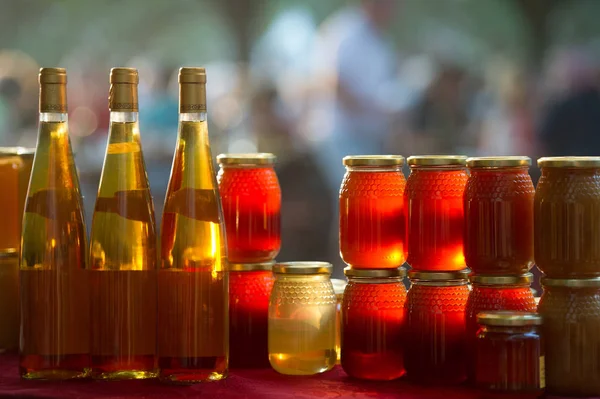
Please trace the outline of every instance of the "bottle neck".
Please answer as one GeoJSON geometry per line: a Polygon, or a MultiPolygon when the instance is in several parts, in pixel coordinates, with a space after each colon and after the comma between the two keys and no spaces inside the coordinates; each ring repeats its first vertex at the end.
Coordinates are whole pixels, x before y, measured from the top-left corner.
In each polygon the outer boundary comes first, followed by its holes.
{"type": "Polygon", "coordinates": [[[66,113],[44,112],[39,113],[39,121],[42,122],[67,122],[68,120],[68,114],[66,113]]]}
{"type": "Polygon", "coordinates": [[[207,113],[205,112],[200,112],[196,113],[180,113],[179,116],[179,122],[206,122],[207,120],[207,113]]]}
{"type": "Polygon", "coordinates": [[[139,119],[139,115],[138,112],[129,112],[115,111],[111,111],[110,114],[110,123],[137,123],[139,119]]]}

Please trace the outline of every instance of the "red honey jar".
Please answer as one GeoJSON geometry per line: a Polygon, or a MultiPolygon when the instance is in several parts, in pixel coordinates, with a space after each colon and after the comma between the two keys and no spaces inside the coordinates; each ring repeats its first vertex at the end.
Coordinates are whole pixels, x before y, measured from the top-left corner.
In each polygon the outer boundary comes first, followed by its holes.
{"type": "Polygon", "coordinates": [[[408,163],[412,169],[408,178],[405,193],[405,204],[408,223],[408,261],[413,270],[424,271],[446,271],[461,270],[466,268],[463,252],[463,225],[464,213],[463,194],[468,178],[465,167],[466,156],[413,156],[408,158],[408,163]]]}
{"type": "Polygon", "coordinates": [[[274,167],[276,159],[275,155],[266,153],[254,154],[221,154],[216,158],[221,167],[217,176],[227,234],[228,252],[229,261],[235,263],[258,263],[273,260],[279,252],[281,243],[280,232],[281,191],[274,167]]]}
{"type": "Polygon", "coordinates": [[[464,253],[467,266],[476,274],[525,274],[533,265],[533,209],[535,190],[528,169],[531,164],[531,159],[527,157],[485,157],[466,159],[470,174],[464,194],[465,222],[464,253]]]}
{"type": "Polygon", "coordinates": [[[406,289],[402,281],[406,274],[404,268],[374,270],[345,268],[345,274],[349,280],[344,293],[342,308],[342,323],[341,364],[345,372],[352,377],[369,380],[392,380],[400,377],[404,374],[402,329],[403,321],[403,309],[407,294],[406,289]]]}
{"type": "Polygon", "coordinates": [[[539,328],[542,323],[542,318],[535,313],[502,311],[479,313],[477,320],[481,327],[476,335],[476,367],[475,382],[478,387],[497,394],[491,397],[507,398],[530,399],[541,397],[545,384],[545,367],[544,348],[539,328]]]}
{"type": "Polygon", "coordinates": [[[339,231],[340,253],[343,261],[355,269],[382,268],[397,268],[403,264],[406,256],[405,239],[404,192],[406,181],[402,171],[404,160],[403,156],[383,155],[374,156],[348,156],[343,159],[346,170],[339,197],[339,231]]]}
{"type": "Polygon", "coordinates": [[[268,355],[268,313],[269,299],[274,281],[272,270],[273,262],[252,264],[229,264],[229,332],[230,364],[232,368],[266,368],[270,365],[268,355]]]}
{"type": "Polygon", "coordinates": [[[522,275],[508,276],[472,275],[470,278],[472,284],[472,288],[467,302],[466,315],[467,350],[469,379],[474,382],[475,374],[475,344],[477,332],[479,329],[479,324],[477,321],[477,315],[482,312],[506,310],[507,311],[535,312],[537,307],[533,293],[530,287],[533,280],[533,276],[530,272],[522,275]]]}
{"type": "Polygon", "coordinates": [[[407,377],[416,382],[428,384],[459,384],[467,378],[465,352],[466,348],[465,311],[469,293],[468,280],[468,270],[451,272],[420,272],[412,271],[408,272],[412,285],[408,293],[404,309],[405,313],[404,344],[404,361],[407,377]]]}

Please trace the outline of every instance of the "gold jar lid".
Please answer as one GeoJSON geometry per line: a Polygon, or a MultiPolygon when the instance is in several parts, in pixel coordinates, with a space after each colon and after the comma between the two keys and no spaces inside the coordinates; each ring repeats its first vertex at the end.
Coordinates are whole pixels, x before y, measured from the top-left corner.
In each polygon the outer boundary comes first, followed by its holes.
{"type": "Polygon", "coordinates": [[[504,156],[500,157],[471,157],[466,159],[466,165],[470,168],[492,168],[515,167],[526,167],[531,166],[532,162],[531,158],[524,156],[504,156]]]}
{"type": "Polygon", "coordinates": [[[330,263],[326,262],[322,262],[316,261],[313,262],[309,261],[298,261],[294,262],[286,262],[278,263],[273,266],[273,272],[277,274],[311,275],[318,274],[331,274],[333,267],[330,263]]]}
{"type": "Polygon", "coordinates": [[[348,166],[400,166],[404,165],[405,159],[403,156],[397,155],[359,155],[355,156],[345,156],[343,159],[343,165],[348,166]]]}
{"type": "Polygon", "coordinates": [[[550,167],[551,168],[596,168],[600,167],[600,157],[582,156],[570,156],[568,157],[545,157],[538,159],[537,163],[540,168],[550,167]]]}
{"type": "Polygon", "coordinates": [[[470,269],[462,269],[464,270],[441,272],[419,271],[414,271],[412,270],[408,272],[408,275],[411,280],[438,281],[461,280],[467,280],[469,276],[470,269]]]}
{"type": "Polygon", "coordinates": [[[0,259],[11,258],[18,258],[19,254],[19,253],[18,249],[14,248],[7,248],[9,249],[4,249],[0,250],[0,259]]]}
{"type": "Polygon", "coordinates": [[[408,165],[413,166],[465,166],[466,164],[467,156],[457,155],[426,155],[422,156],[412,156],[408,157],[407,161],[408,165]]]}
{"type": "Polygon", "coordinates": [[[346,285],[347,287],[348,282],[346,280],[333,278],[331,279],[330,279],[333,286],[334,292],[337,297],[341,297],[343,295],[346,285]]]}
{"type": "Polygon", "coordinates": [[[268,261],[270,262],[254,263],[230,263],[228,270],[231,271],[271,271],[276,261],[268,261]]]}
{"type": "Polygon", "coordinates": [[[533,281],[533,273],[525,273],[525,274],[509,276],[481,275],[471,275],[469,278],[472,284],[490,285],[508,285],[531,284],[533,281]]]}
{"type": "Polygon", "coordinates": [[[542,325],[542,317],[538,314],[529,312],[507,311],[491,311],[489,312],[485,312],[479,313],[476,317],[478,323],[483,325],[492,326],[527,326],[542,325]]]}
{"type": "Polygon", "coordinates": [[[275,164],[276,160],[276,156],[271,153],[243,153],[241,154],[221,154],[216,157],[218,163],[225,166],[234,165],[271,165],[275,164]]]}
{"type": "Polygon", "coordinates": [[[35,153],[35,148],[30,148],[22,147],[16,146],[18,147],[0,147],[0,156],[33,156],[35,153]]]}
{"type": "Polygon", "coordinates": [[[547,278],[545,277],[541,279],[541,284],[546,287],[567,287],[582,288],[589,287],[591,288],[596,287],[600,287],[600,278],[567,279],[559,279],[547,278]]]}
{"type": "Polygon", "coordinates": [[[406,275],[406,269],[402,267],[397,268],[385,269],[357,269],[349,267],[344,268],[344,273],[347,277],[368,278],[386,278],[397,277],[404,278],[406,275]]]}

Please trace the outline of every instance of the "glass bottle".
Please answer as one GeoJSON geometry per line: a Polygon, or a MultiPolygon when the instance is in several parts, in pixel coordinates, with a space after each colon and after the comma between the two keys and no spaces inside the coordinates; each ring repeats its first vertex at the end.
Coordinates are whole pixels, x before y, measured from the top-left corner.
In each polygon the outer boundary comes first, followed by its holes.
{"type": "Polygon", "coordinates": [[[206,74],[204,68],[181,68],[179,72],[179,129],[172,169],[165,202],[161,233],[161,266],[159,274],[159,316],[158,343],[160,380],[176,383],[190,383],[219,380],[228,376],[228,285],[226,240],[221,206],[209,143],[206,107],[206,74]]]}
{"type": "Polygon", "coordinates": [[[276,159],[275,155],[268,153],[257,153],[255,154],[220,154],[217,158],[220,168],[218,175],[219,190],[222,203],[226,227],[228,250],[228,260],[233,263],[261,263],[273,260],[279,252],[281,243],[280,230],[281,191],[274,167],[276,159]]]}
{"type": "Polygon", "coordinates": [[[130,68],[112,68],[110,76],[111,85],[109,98],[110,120],[108,143],[92,222],[90,254],[91,281],[92,375],[98,379],[141,379],[156,377],[156,323],[157,301],[156,262],[157,256],[154,211],[141,146],[138,121],[137,70],[130,68]]]}
{"type": "Polygon", "coordinates": [[[416,271],[448,271],[461,270],[466,267],[463,251],[463,236],[464,212],[463,195],[467,182],[468,176],[465,168],[466,156],[410,156],[407,161],[411,168],[405,191],[405,204],[408,229],[407,233],[408,249],[407,263],[416,271]]]}
{"type": "Polygon", "coordinates": [[[273,268],[275,280],[269,303],[268,330],[269,361],[274,369],[281,374],[296,375],[310,375],[324,372],[332,369],[336,363],[337,357],[335,346],[336,336],[336,299],[330,277],[332,270],[331,264],[324,262],[288,262],[276,264],[273,268]]]}
{"type": "Polygon", "coordinates": [[[467,266],[476,274],[525,274],[533,265],[533,206],[535,190],[528,170],[532,160],[527,157],[483,157],[466,159],[470,174],[464,194],[465,220],[465,240],[464,253],[467,266]]]}
{"type": "Polygon", "coordinates": [[[345,263],[356,269],[367,269],[396,268],[402,265],[407,257],[405,244],[406,226],[404,203],[404,193],[406,180],[402,172],[404,161],[403,156],[383,155],[375,156],[347,156],[342,160],[347,170],[339,193],[339,234],[340,254],[345,263]]]}
{"type": "Polygon", "coordinates": [[[82,198],[68,133],[66,93],[66,71],[61,68],[42,68],[39,75],[40,89],[40,117],[38,139],[23,219],[20,262],[21,325],[19,371],[24,379],[64,379],[88,377],[90,364],[89,285],[86,267],[86,252],[87,242],[84,222],[82,198]]]}
{"type": "Polygon", "coordinates": [[[396,379],[402,376],[405,372],[403,361],[403,351],[404,343],[402,338],[403,316],[403,310],[407,294],[406,289],[402,281],[406,274],[404,268],[390,269],[358,269],[346,268],[344,272],[349,279],[344,295],[342,310],[342,327],[341,364],[345,372],[350,376],[361,379],[386,381],[396,379]]]}

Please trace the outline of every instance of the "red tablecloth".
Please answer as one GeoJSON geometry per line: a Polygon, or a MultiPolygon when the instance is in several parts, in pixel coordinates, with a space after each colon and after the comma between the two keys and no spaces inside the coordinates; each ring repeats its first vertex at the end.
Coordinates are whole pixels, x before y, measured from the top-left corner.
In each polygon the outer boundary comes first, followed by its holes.
{"type": "Polygon", "coordinates": [[[306,377],[283,376],[270,369],[230,371],[230,376],[224,381],[188,386],[179,386],[163,385],[156,381],[131,381],[109,382],[81,381],[57,382],[21,381],[17,372],[17,355],[0,355],[0,397],[39,398],[192,398],[200,397],[209,398],[275,398],[279,399],[296,398],[386,398],[415,399],[480,399],[484,397],[481,393],[466,387],[440,388],[415,386],[403,380],[388,382],[366,382],[349,378],[340,367],[321,375],[306,377]]]}

